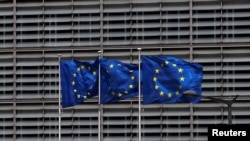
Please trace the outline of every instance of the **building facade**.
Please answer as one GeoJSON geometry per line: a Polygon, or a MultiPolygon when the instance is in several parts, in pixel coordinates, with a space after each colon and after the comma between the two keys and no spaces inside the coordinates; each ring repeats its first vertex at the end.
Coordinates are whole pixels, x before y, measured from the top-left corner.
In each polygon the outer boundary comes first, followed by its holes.
{"type": "MultiPolygon", "coordinates": [[[[75,59],[83,61],[92,60],[98,57],[98,51],[102,50],[102,56],[112,59],[118,59],[128,63],[138,63],[138,48],[142,48],[142,55],[173,55],[189,61],[202,64],[204,76],[202,87],[203,95],[227,99],[233,99],[235,95],[240,95],[232,106],[232,124],[250,124],[250,65],[250,1],[242,0],[121,0],[0,0],[0,7],[0,121],[0,140],[7,141],[57,141],[61,134],[61,141],[98,141],[98,137],[102,141],[138,141],[139,118],[138,107],[138,98],[129,99],[113,104],[98,105],[98,98],[89,99],[87,102],[62,110],[61,118],[59,118],[58,102],[59,92],[59,53],[62,60],[75,59]],[[98,134],[99,119],[100,119],[101,134],[98,134]]],[[[186,103],[141,105],[141,141],[207,141],[207,126],[217,124],[228,124],[228,112],[227,105],[206,99],[202,99],[200,103],[196,104],[186,103]]]]}

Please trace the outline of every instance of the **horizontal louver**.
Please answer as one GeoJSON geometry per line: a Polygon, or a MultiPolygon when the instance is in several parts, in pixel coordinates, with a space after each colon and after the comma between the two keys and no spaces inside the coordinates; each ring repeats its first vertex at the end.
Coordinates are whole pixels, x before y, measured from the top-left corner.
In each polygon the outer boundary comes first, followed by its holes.
{"type": "MultiPolygon", "coordinates": [[[[1,0],[0,5],[0,113],[0,134],[0,140],[9,141],[53,141],[58,140],[59,130],[58,98],[59,94],[59,60],[65,60],[74,59],[84,61],[93,61],[99,57],[104,57],[108,59],[118,59],[124,62],[139,64],[139,54],[138,47],[142,48],[141,55],[170,55],[179,57],[185,60],[202,64],[203,72],[202,95],[222,98],[226,100],[232,99],[239,94],[238,100],[232,105],[232,124],[249,124],[250,118],[249,109],[250,105],[249,92],[250,75],[249,71],[250,53],[250,27],[250,2],[245,0],[163,0],[63,0],[36,0],[30,1],[10,0],[1,0]]],[[[194,104],[185,103],[141,105],[141,133],[142,141],[188,140],[197,141],[207,141],[207,126],[215,124],[229,124],[228,105],[209,100],[205,96],[200,103],[194,104]]],[[[98,140],[99,108],[101,116],[101,141],[138,141],[139,120],[138,97],[128,99],[112,104],[98,105],[98,97],[94,97],[81,104],[68,108],[62,109],[61,122],[61,136],[63,141],[74,140],[94,141],[98,140]]]]}

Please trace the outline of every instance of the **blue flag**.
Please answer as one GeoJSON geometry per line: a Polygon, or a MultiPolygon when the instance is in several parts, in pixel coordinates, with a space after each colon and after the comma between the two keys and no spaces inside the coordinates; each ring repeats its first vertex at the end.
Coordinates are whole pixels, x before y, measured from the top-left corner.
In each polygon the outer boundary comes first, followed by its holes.
{"type": "Polygon", "coordinates": [[[61,87],[62,103],[62,107],[64,108],[76,105],[82,103],[88,98],[90,98],[97,95],[98,88],[98,79],[97,81],[98,75],[98,61],[92,62],[83,62],[75,60],[68,60],[64,61],[60,61],[60,67],[61,87]]]}
{"type": "Polygon", "coordinates": [[[101,60],[100,58],[101,72],[101,92],[100,103],[103,104],[110,103],[114,103],[124,99],[131,98],[137,96],[138,96],[138,65],[134,64],[129,64],[116,60],[110,60],[102,58],[101,60]]]}
{"type": "Polygon", "coordinates": [[[192,63],[188,62],[176,57],[170,56],[142,56],[142,82],[143,104],[162,103],[190,102],[195,103],[200,102],[200,97],[185,97],[181,95],[186,91],[194,91],[198,95],[202,95],[202,89],[201,85],[203,76],[203,70],[201,65],[197,63],[192,63]]]}

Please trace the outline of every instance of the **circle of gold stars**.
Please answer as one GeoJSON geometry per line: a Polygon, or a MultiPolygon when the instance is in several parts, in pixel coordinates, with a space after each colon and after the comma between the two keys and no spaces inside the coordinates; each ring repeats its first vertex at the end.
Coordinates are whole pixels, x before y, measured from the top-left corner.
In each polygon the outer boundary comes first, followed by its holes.
{"type": "Polygon", "coordinates": [[[92,74],[92,75],[96,75],[97,74],[96,71],[93,71],[91,69],[91,67],[87,67],[87,69],[84,65],[80,65],[82,66],[77,67],[76,71],[72,73],[73,81],[72,79],[71,84],[73,88],[73,92],[77,98],[78,99],[84,98],[82,99],[85,100],[88,98],[86,97],[92,95],[88,92],[89,93],[85,94],[78,90],[76,84],[77,86],[76,82],[77,84],[77,78],[80,76],[77,76],[81,73],[79,72],[84,70],[84,69],[90,72],[91,72],[92,71],[92,74]]]}
{"type": "MultiPolygon", "coordinates": [[[[129,70],[130,76],[130,82],[132,83],[128,84],[127,89],[121,92],[116,92],[116,89],[114,88],[108,88],[113,90],[112,91],[112,93],[111,91],[112,96],[116,96],[121,97],[124,95],[130,94],[129,93],[130,90],[135,88],[135,87],[134,83],[136,78],[133,74],[133,70],[129,70]]],[[[109,70],[111,71],[107,71],[105,72],[109,73],[113,70],[111,69],[117,69],[114,67],[125,67],[123,66],[119,63],[119,64],[116,65],[112,64],[109,65],[109,70]]],[[[118,70],[123,70],[120,68],[118,68],[118,70]]]]}
{"type": "MultiPolygon", "coordinates": [[[[158,77],[156,76],[160,75],[161,71],[162,70],[157,68],[154,70],[155,76],[153,76],[152,81],[153,81],[155,85],[154,88],[155,90],[159,90],[159,96],[168,96],[166,97],[171,98],[175,96],[173,95],[178,96],[180,93],[181,88],[182,90],[182,85],[178,86],[178,90],[177,88],[175,92],[171,92],[165,93],[164,91],[160,90],[160,88],[156,83],[158,79],[158,77]]],[[[171,63],[167,60],[165,61],[163,62],[165,63],[160,64],[161,67],[165,67],[167,66],[172,67],[178,71],[178,74],[180,74],[180,77],[178,78],[180,82],[184,82],[185,81],[185,77],[183,76],[183,72],[184,70],[182,68],[178,67],[179,66],[175,63],[171,63]]]]}

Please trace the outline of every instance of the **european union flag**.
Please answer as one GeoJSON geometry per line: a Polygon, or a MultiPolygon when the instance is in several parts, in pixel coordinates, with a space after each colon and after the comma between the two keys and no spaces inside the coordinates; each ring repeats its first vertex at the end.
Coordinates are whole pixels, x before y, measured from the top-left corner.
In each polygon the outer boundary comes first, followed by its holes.
{"type": "Polygon", "coordinates": [[[67,60],[65,61],[60,61],[60,67],[61,87],[62,103],[62,107],[64,108],[76,105],[82,103],[88,98],[90,98],[97,95],[98,79],[97,81],[98,75],[98,61],[92,62],[83,62],[75,60],[67,60]]]}
{"type": "Polygon", "coordinates": [[[101,71],[101,92],[100,103],[103,104],[110,103],[114,103],[124,99],[131,98],[137,96],[138,96],[138,65],[134,64],[129,64],[116,60],[110,60],[102,58],[100,59],[101,71]]]}
{"type": "Polygon", "coordinates": [[[196,94],[201,95],[202,91],[201,86],[203,75],[203,70],[201,65],[197,63],[191,63],[176,57],[170,56],[142,56],[142,82],[143,104],[160,103],[167,103],[186,102],[198,103],[201,97],[196,97],[190,98],[182,97],[182,94],[186,91],[190,90],[196,92],[196,94]]]}

